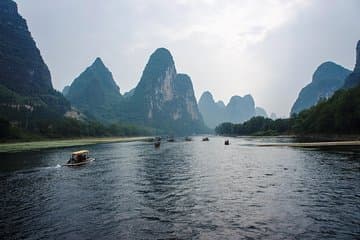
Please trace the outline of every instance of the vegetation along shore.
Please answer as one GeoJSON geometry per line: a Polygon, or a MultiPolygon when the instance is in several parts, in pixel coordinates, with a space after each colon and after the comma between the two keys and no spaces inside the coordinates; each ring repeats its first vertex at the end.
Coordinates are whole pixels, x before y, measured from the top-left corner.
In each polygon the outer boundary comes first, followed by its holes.
{"type": "Polygon", "coordinates": [[[259,144],[256,146],[263,147],[311,147],[349,147],[360,146],[360,141],[334,141],[332,142],[311,142],[291,143],[273,143],[259,144]]]}
{"type": "Polygon", "coordinates": [[[84,138],[80,139],[58,140],[36,141],[27,142],[7,143],[0,143],[0,153],[18,152],[25,151],[30,151],[46,149],[55,148],[70,147],[90,145],[105,143],[125,142],[140,141],[145,141],[151,139],[151,137],[110,137],[106,138],[84,138]]]}

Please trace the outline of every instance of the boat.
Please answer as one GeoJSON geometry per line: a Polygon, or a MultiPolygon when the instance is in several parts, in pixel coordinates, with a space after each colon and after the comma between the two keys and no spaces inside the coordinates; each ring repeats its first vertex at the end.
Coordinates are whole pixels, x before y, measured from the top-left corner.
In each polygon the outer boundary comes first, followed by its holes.
{"type": "Polygon", "coordinates": [[[188,137],[185,137],[185,141],[192,141],[192,138],[188,137]]]}
{"type": "Polygon", "coordinates": [[[160,141],[156,141],[154,144],[154,146],[155,148],[159,148],[161,143],[160,141]]]}
{"type": "Polygon", "coordinates": [[[169,138],[168,137],[167,142],[175,142],[175,139],[173,138],[169,138]]]}
{"type": "Polygon", "coordinates": [[[203,141],[209,141],[209,139],[210,138],[206,137],[201,140],[203,141]]]}
{"type": "Polygon", "coordinates": [[[225,145],[230,145],[230,144],[229,140],[225,140],[225,145]]]}
{"type": "Polygon", "coordinates": [[[70,158],[66,164],[63,165],[65,166],[80,166],[88,163],[95,160],[95,158],[89,157],[89,151],[87,150],[80,150],[82,151],[77,151],[72,153],[70,158]]]}

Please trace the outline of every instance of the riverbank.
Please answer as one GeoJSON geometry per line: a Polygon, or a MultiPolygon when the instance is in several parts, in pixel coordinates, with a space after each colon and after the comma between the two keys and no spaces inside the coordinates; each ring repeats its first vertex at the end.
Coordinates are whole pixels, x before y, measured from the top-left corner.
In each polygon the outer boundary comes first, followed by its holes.
{"type": "Polygon", "coordinates": [[[55,148],[71,147],[80,146],[91,145],[105,143],[126,142],[141,141],[145,141],[151,139],[151,137],[113,137],[109,138],[89,138],[77,139],[57,140],[35,141],[28,142],[8,143],[0,143],[0,153],[20,152],[23,151],[30,151],[46,149],[55,148]]]}
{"type": "Polygon", "coordinates": [[[356,140],[358,141],[342,141],[322,142],[311,142],[291,143],[271,143],[261,144],[257,144],[257,146],[262,147],[272,147],[276,146],[281,147],[306,147],[329,147],[340,146],[345,147],[360,146],[360,141],[356,140]]]}

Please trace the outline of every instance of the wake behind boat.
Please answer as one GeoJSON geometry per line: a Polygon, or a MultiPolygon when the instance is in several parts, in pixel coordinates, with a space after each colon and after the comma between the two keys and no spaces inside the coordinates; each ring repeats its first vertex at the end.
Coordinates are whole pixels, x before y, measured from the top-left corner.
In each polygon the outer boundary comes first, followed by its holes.
{"type": "Polygon", "coordinates": [[[62,166],[80,166],[88,163],[95,160],[95,158],[89,157],[89,151],[87,150],[83,150],[75,152],[72,153],[70,158],[67,163],[62,166]]]}

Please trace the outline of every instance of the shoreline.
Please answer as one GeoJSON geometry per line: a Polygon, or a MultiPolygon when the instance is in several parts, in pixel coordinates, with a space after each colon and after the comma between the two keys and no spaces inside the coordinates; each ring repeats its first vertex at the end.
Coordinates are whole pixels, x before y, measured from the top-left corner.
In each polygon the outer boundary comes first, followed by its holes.
{"type": "Polygon", "coordinates": [[[360,141],[358,140],[356,141],[341,141],[321,142],[313,142],[293,143],[272,143],[258,144],[255,146],[262,147],[305,147],[303,148],[310,147],[333,147],[340,146],[345,147],[360,146],[360,141]]]}
{"type": "Polygon", "coordinates": [[[32,151],[48,149],[59,148],[73,147],[80,146],[92,145],[106,143],[126,142],[143,141],[149,140],[153,137],[110,137],[108,138],[87,138],[73,139],[49,140],[33,141],[27,142],[5,143],[0,143],[0,153],[11,153],[28,151],[32,151]]]}

